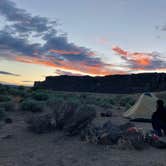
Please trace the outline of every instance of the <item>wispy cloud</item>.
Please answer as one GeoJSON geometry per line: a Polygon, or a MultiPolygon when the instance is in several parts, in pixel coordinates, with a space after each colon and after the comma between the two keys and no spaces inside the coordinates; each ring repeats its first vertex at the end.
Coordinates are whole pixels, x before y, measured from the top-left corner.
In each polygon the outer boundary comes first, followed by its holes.
{"type": "Polygon", "coordinates": [[[21,82],[25,83],[33,83],[35,81],[31,81],[26,80],[21,82]]]}
{"type": "Polygon", "coordinates": [[[14,76],[18,77],[21,76],[21,75],[8,72],[4,71],[0,71],[0,75],[7,75],[14,76]]]}

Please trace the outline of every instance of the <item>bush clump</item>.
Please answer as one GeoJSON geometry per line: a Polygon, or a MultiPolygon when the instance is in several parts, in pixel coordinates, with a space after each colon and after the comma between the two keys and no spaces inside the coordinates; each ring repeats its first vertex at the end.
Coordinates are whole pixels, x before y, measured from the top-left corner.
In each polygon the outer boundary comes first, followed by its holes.
{"type": "Polygon", "coordinates": [[[64,102],[57,102],[56,104],[54,103],[55,104],[53,110],[54,108],[54,113],[56,118],[57,126],[57,128],[62,129],[63,129],[64,126],[69,122],[71,118],[74,114],[78,108],[79,107],[79,103],[75,102],[70,102],[66,101],[68,102],[62,101],[64,102]]]}
{"type": "Polygon", "coordinates": [[[5,109],[4,108],[0,108],[0,121],[4,119],[5,117],[5,109]]]}
{"type": "Polygon", "coordinates": [[[135,101],[134,99],[130,97],[125,97],[127,98],[122,98],[119,103],[120,106],[125,106],[123,107],[127,106],[128,107],[134,105],[135,101]]]}
{"type": "Polygon", "coordinates": [[[96,116],[96,112],[94,108],[94,107],[86,105],[83,105],[79,107],[78,108],[74,113],[69,122],[71,123],[67,123],[64,127],[64,131],[65,131],[67,135],[71,136],[75,135],[80,134],[82,130],[86,128],[93,120],[96,116]]]}
{"type": "Polygon", "coordinates": [[[34,100],[43,101],[48,99],[49,98],[48,94],[47,94],[43,92],[33,92],[31,96],[34,100]]]}
{"type": "Polygon", "coordinates": [[[28,124],[28,129],[35,133],[39,134],[51,132],[51,131],[55,130],[56,124],[56,122],[52,114],[42,114],[44,115],[33,116],[29,118],[27,122],[28,124]]]}
{"type": "Polygon", "coordinates": [[[45,106],[46,105],[42,102],[37,101],[30,99],[26,99],[28,100],[24,100],[21,104],[21,109],[25,111],[38,112],[44,111],[43,110],[45,106]]]}
{"type": "Polygon", "coordinates": [[[14,111],[15,109],[15,105],[13,101],[8,101],[4,102],[1,102],[0,104],[0,108],[2,108],[6,111],[14,111]]]}
{"type": "Polygon", "coordinates": [[[11,101],[11,97],[7,95],[0,95],[0,102],[2,102],[11,101]]]}

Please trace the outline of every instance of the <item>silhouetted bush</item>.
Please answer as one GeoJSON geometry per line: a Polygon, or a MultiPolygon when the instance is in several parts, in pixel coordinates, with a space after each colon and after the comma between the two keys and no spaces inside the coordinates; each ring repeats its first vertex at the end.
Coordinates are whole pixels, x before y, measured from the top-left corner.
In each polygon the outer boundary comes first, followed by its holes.
{"type": "Polygon", "coordinates": [[[56,126],[56,122],[52,114],[45,114],[43,115],[33,116],[29,118],[27,122],[28,124],[28,128],[33,132],[38,134],[47,133],[52,131],[55,130],[56,126]]]}
{"type": "Polygon", "coordinates": [[[43,92],[33,92],[31,96],[33,99],[40,101],[47,100],[49,98],[48,94],[47,94],[43,92]]]}
{"type": "Polygon", "coordinates": [[[54,112],[56,119],[57,124],[57,128],[61,129],[63,128],[65,124],[69,122],[71,118],[74,114],[78,108],[79,107],[79,103],[75,102],[64,101],[62,102],[58,102],[54,103],[54,107],[52,108],[54,111],[54,112]]]}
{"type": "Polygon", "coordinates": [[[5,117],[5,109],[4,108],[0,108],[0,121],[4,119],[5,117]]]}
{"type": "Polygon", "coordinates": [[[30,99],[26,99],[28,100],[24,100],[21,104],[21,109],[27,111],[36,112],[40,112],[44,110],[45,104],[43,102],[37,101],[30,99]]]}
{"type": "Polygon", "coordinates": [[[11,99],[11,97],[7,95],[0,95],[0,102],[4,102],[12,100],[11,99]]]}
{"type": "Polygon", "coordinates": [[[7,94],[8,93],[8,89],[7,86],[0,84],[0,93],[3,94],[7,94]]]}
{"type": "Polygon", "coordinates": [[[83,106],[78,107],[73,114],[73,115],[70,119],[70,120],[66,125],[65,123],[64,130],[65,131],[67,135],[71,136],[79,134],[81,134],[82,130],[86,128],[92,121],[96,116],[96,112],[94,108],[94,107],[86,105],[81,105],[83,106]]]}
{"type": "Polygon", "coordinates": [[[134,105],[135,101],[133,98],[129,97],[124,97],[126,98],[121,98],[119,102],[120,107],[121,106],[125,106],[123,107],[129,106],[127,107],[134,105]]]}
{"type": "Polygon", "coordinates": [[[0,108],[2,108],[6,111],[14,111],[15,109],[15,103],[12,101],[9,101],[5,102],[1,102],[0,104],[0,108]]]}

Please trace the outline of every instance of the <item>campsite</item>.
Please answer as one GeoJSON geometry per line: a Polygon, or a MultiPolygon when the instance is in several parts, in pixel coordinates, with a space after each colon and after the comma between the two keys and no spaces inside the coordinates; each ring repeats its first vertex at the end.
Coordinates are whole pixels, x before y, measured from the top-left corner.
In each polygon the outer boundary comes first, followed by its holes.
{"type": "Polygon", "coordinates": [[[149,132],[152,128],[151,123],[147,122],[155,108],[155,104],[157,97],[166,101],[166,92],[130,94],[107,94],[71,92],[61,92],[41,89],[35,90],[31,88],[1,86],[1,91],[4,95],[0,95],[0,105],[2,109],[0,111],[1,118],[0,123],[0,165],[3,166],[55,166],[53,165],[64,166],[70,165],[74,166],[95,165],[106,165],[129,166],[127,165],[140,166],[148,165],[157,166],[165,166],[165,149],[161,148],[142,142],[141,132],[149,132]],[[95,134],[100,125],[106,128],[110,126],[113,134],[117,133],[117,126],[124,130],[131,127],[130,130],[137,129],[141,131],[138,135],[140,139],[135,139],[132,134],[126,137],[129,142],[122,139],[120,139],[115,143],[113,137],[111,137],[111,141],[108,139],[106,129],[99,138],[96,133],[95,134]],[[65,117],[65,112],[63,112],[61,107],[63,104],[63,110],[67,111],[67,118],[66,122],[60,113],[56,122],[52,115],[54,109],[57,117],[59,109],[65,117]],[[74,110],[77,106],[79,111],[70,122],[70,115],[68,111],[72,109],[74,110]],[[142,120],[144,122],[130,122],[130,119],[142,120]],[[85,118],[83,123],[79,124],[79,117],[81,121],[81,117],[85,118]],[[87,118],[94,115],[94,109],[96,113],[95,118],[91,119],[87,118]],[[87,125],[84,123],[88,122],[92,120],[93,125],[87,125]],[[86,125],[86,127],[81,134],[80,131],[86,125]],[[87,113],[81,113],[82,110],[87,113]],[[78,123],[74,123],[76,119],[78,123]],[[55,125],[59,128],[55,129],[55,125]],[[62,125],[64,126],[62,131],[62,125]]]}

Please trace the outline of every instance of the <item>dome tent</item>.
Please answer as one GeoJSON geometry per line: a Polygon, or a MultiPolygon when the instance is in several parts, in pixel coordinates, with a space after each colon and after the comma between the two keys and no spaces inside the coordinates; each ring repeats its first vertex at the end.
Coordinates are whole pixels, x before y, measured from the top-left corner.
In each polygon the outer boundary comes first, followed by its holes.
{"type": "Polygon", "coordinates": [[[152,114],[156,111],[156,101],[159,99],[152,93],[146,93],[142,94],[133,106],[123,114],[124,117],[132,119],[151,119],[152,114]]]}

